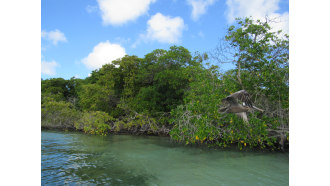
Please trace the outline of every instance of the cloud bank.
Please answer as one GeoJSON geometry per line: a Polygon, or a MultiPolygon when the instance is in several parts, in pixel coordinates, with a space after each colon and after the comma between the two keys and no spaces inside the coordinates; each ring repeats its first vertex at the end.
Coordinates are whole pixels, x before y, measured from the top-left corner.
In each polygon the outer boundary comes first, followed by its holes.
{"type": "Polygon", "coordinates": [[[147,23],[147,29],[145,33],[141,34],[135,43],[133,43],[131,47],[134,48],[142,41],[146,42],[151,41],[156,41],[162,43],[174,44],[179,42],[182,35],[182,33],[185,27],[184,22],[184,20],[180,17],[175,17],[173,18],[169,16],[165,16],[161,13],[157,13],[150,18],[147,23]]]}
{"type": "Polygon", "coordinates": [[[92,52],[86,57],[82,59],[82,63],[89,69],[93,70],[102,67],[102,65],[111,63],[112,61],[122,57],[126,55],[125,48],[124,48],[118,44],[113,44],[108,41],[104,42],[101,42],[94,47],[92,52]]]}
{"type": "Polygon", "coordinates": [[[129,21],[132,21],[138,18],[138,17],[147,13],[149,9],[150,4],[156,2],[156,0],[102,0],[97,0],[102,16],[103,24],[107,25],[111,24],[112,25],[120,25],[125,23],[129,21]]]}
{"type": "Polygon", "coordinates": [[[227,15],[227,19],[229,23],[233,23],[234,22],[236,17],[247,17],[252,16],[254,20],[255,19],[265,20],[266,16],[271,19],[276,19],[276,23],[270,23],[270,26],[273,28],[272,31],[276,31],[280,29],[282,29],[284,34],[285,33],[289,33],[289,16],[288,12],[281,13],[281,14],[276,12],[279,10],[279,4],[280,0],[230,0],[226,0],[226,3],[228,7],[227,15]]]}
{"type": "Polygon", "coordinates": [[[158,41],[162,43],[177,43],[179,40],[182,34],[184,27],[184,22],[182,18],[180,17],[176,17],[172,18],[169,16],[165,16],[160,13],[156,13],[158,14],[153,15],[147,23],[148,26],[147,31],[146,37],[152,40],[154,40],[158,41]]]}
{"type": "Polygon", "coordinates": [[[194,21],[197,21],[201,15],[205,14],[208,6],[214,4],[215,0],[187,0],[187,3],[192,7],[192,11],[191,16],[194,21]]]}
{"type": "Polygon", "coordinates": [[[41,37],[52,42],[55,45],[57,45],[58,42],[67,42],[67,40],[64,34],[64,33],[57,29],[53,31],[49,31],[49,32],[43,30],[41,33],[41,37]]]}
{"type": "Polygon", "coordinates": [[[45,75],[55,75],[56,73],[56,68],[58,65],[59,64],[55,61],[48,62],[46,61],[41,61],[41,73],[45,75]]]}

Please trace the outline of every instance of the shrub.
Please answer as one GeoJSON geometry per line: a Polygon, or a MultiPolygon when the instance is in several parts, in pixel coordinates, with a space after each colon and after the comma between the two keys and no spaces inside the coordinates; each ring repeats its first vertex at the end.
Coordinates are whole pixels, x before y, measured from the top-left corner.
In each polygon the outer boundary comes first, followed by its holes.
{"type": "Polygon", "coordinates": [[[41,113],[41,126],[47,128],[69,129],[74,129],[74,121],[78,119],[79,117],[79,112],[74,109],[72,104],[68,102],[62,101],[53,101],[55,100],[50,98],[42,104],[41,113]]]}
{"type": "Polygon", "coordinates": [[[86,133],[93,134],[104,135],[104,136],[108,134],[110,130],[110,123],[115,119],[106,113],[101,111],[93,111],[87,112],[87,111],[83,113],[81,118],[78,120],[74,122],[75,129],[82,130],[86,133]]]}

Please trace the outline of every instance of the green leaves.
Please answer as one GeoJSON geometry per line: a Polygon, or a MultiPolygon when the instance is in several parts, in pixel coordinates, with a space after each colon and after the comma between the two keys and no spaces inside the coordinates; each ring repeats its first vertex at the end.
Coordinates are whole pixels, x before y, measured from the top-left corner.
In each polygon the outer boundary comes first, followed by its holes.
{"type": "Polygon", "coordinates": [[[74,128],[74,121],[79,118],[79,112],[76,111],[71,103],[62,101],[56,101],[51,98],[47,98],[41,106],[41,126],[45,128],[50,128],[55,129],[53,128],[60,129],[70,129],[74,128]]]}
{"type": "Polygon", "coordinates": [[[79,130],[83,130],[85,133],[94,134],[105,136],[109,133],[111,127],[110,126],[110,122],[115,120],[114,119],[114,118],[108,115],[107,113],[99,111],[94,111],[90,112],[83,112],[82,115],[79,120],[75,121],[74,124],[75,128],[79,130]]]}
{"type": "Polygon", "coordinates": [[[111,112],[111,111],[116,104],[116,99],[113,90],[106,89],[106,88],[100,85],[96,84],[86,84],[88,85],[83,85],[79,95],[80,101],[80,105],[83,110],[102,111],[107,112],[111,112]]]}
{"type": "Polygon", "coordinates": [[[228,34],[226,38],[231,47],[236,48],[235,56],[240,64],[236,70],[240,72],[241,76],[242,86],[250,92],[255,93],[256,91],[259,95],[266,96],[271,101],[276,104],[281,104],[280,106],[285,108],[289,105],[282,103],[287,103],[289,85],[288,87],[289,49],[289,42],[288,37],[278,37],[279,32],[275,33],[271,32],[271,28],[267,22],[259,21],[261,20],[254,21],[250,18],[243,19],[237,19],[237,24],[228,28],[228,34]]]}

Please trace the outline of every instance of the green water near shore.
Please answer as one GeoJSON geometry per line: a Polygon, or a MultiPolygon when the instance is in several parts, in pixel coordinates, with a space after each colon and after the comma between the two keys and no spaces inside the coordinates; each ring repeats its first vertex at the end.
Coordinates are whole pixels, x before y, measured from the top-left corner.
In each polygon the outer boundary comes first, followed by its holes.
{"type": "Polygon", "coordinates": [[[289,157],[288,153],[275,152],[244,152],[235,150],[213,149],[203,147],[179,145],[170,141],[169,137],[147,136],[111,135],[106,137],[89,135],[73,132],[64,132],[42,131],[42,148],[41,181],[42,185],[61,185],[65,184],[72,185],[289,185],[289,157]]]}

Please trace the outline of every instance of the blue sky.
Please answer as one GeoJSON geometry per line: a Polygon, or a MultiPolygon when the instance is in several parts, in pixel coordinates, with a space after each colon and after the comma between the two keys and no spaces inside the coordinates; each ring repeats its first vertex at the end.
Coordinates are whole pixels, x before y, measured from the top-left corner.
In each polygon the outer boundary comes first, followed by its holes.
{"type": "Polygon", "coordinates": [[[195,51],[208,52],[215,48],[219,39],[225,35],[226,28],[233,23],[235,17],[251,16],[257,19],[263,19],[266,15],[280,18],[281,22],[273,25],[275,29],[282,29],[288,33],[288,19],[289,5],[288,0],[181,0],[84,0],[41,0],[41,77],[44,79],[56,77],[61,77],[68,79],[74,76],[78,78],[85,78],[94,70],[109,62],[126,54],[142,57],[146,54],[156,49],[167,49],[174,44],[187,48],[193,55],[195,51]]]}

